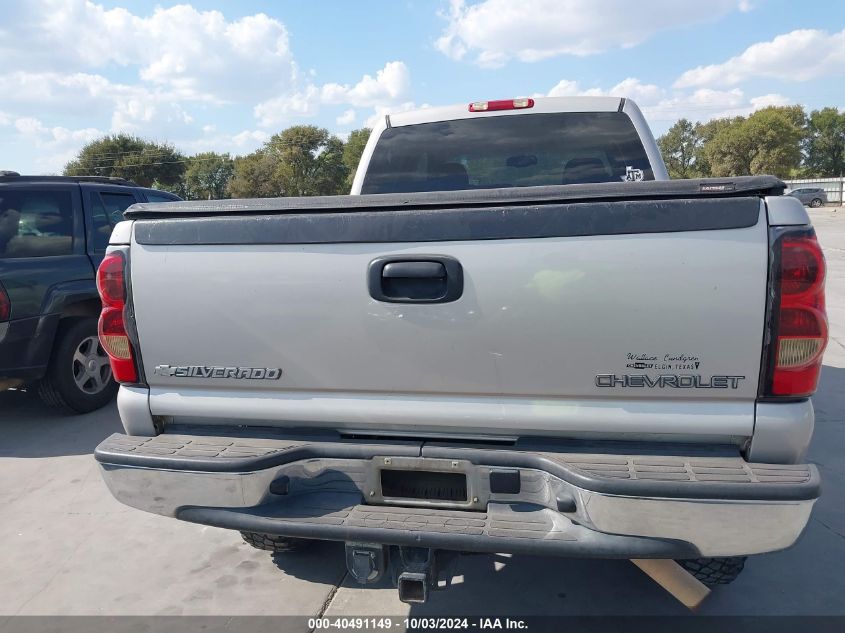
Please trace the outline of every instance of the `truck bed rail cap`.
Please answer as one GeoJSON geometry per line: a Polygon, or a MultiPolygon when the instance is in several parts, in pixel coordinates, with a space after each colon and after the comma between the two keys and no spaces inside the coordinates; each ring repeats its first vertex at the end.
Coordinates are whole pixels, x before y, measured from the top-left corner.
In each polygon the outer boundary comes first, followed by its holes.
{"type": "Polygon", "coordinates": [[[607,200],[698,198],[782,195],[786,184],[774,176],[747,176],[723,179],[712,178],[659,181],[620,182],[470,190],[414,193],[272,198],[135,204],[123,214],[128,219],[141,219],[262,214],[278,214],[391,210],[423,207],[427,208],[516,204],[546,204],[560,202],[607,200]]]}

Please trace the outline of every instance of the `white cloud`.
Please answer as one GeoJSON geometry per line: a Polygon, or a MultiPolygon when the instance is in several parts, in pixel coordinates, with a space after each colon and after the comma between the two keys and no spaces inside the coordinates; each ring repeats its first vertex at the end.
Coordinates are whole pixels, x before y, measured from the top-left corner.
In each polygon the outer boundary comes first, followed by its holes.
{"type": "Polygon", "coordinates": [[[741,89],[719,90],[703,88],[690,93],[678,93],[674,96],[663,100],[652,106],[643,107],[643,112],[649,122],[656,128],[661,128],[666,124],[674,123],[678,118],[685,118],[695,121],[706,121],[717,118],[746,116],[757,110],[769,106],[780,106],[794,104],[793,100],[782,95],[773,93],[748,98],[741,89]]]}
{"type": "MultiPolygon", "coordinates": [[[[287,123],[292,119],[313,116],[318,113],[321,105],[348,105],[360,107],[392,108],[406,102],[410,87],[410,73],[406,65],[400,61],[387,62],[374,76],[366,74],[355,85],[331,83],[320,86],[309,84],[301,90],[294,92],[289,92],[262,102],[255,106],[253,113],[263,127],[276,126],[287,123]]],[[[343,115],[348,115],[349,109],[343,115]]]]}
{"type": "Polygon", "coordinates": [[[291,85],[296,79],[296,67],[290,50],[287,30],[282,23],[261,13],[228,21],[220,11],[201,11],[185,3],[167,8],[157,7],[147,16],[136,15],[123,8],[106,9],[101,5],[87,0],[34,0],[19,8],[16,17],[6,23],[15,25],[14,29],[0,30],[0,57],[6,57],[6,66],[24,70],[52,69],[81,66],[94,69],[115,66],[136,68],[141,79],[189,98],[215,99],[221,101],[243,101],[266,96],[291,85]]]}
{"type": "Polygon", "coordinates": [[[248,146],[256,146],[268,140],[270,135],[261,130],[245,130],[232,136],[232,141],[235,146],[241,148],[248,146]]]}
{"type": "Polygon", "coordinates": [[[685,118],[695,121],[743,114],[750,105],[741,89],[735,89],[724,91],[705,89],[700,89],[690,93],[678,93],[673,96],[665,98],[654,104],[645,106],[642,113],[651,121],[674,121],[680,118],[685,118]]]}
{"type": "MultiPolygon", "coordinates": [[[[28,155],[49,154],[63,143],[81,145],[96,128],[100,133],[127,132],[158,140],[168,140],[189,152],[193,148],[214,149],[213,141],[228,151],[250,151],[269,137],[269,129],[239,131],[230,122],[252,111],[258,128],[288,125],[332,107],[339,125],[350,126],[364,117],[359,109],[392,108],[410,101],[410,71],[402,61],[391,61],[373,73],[361,75],[351,82],[318,83],[316,70],[301,71],[294,59],[286,26],[281,21],[261,13],[237,17],[214,10],[201,10],[186,2],[144,10],[105,6],[104,0],[29,0],[4,4],[0,30],[0,98],[2,102],[0,147],[6,146],[19,159],[21,154],[12,142],[28,150],[28,155]]],[[[48,158],[52,170],[62,166],[48,158]]]]}
{"type": "Polygon", "coordinates": [[[67,115],[101,115],[110,113],[117,100],[139,96],[145,91],[140,87],[133,87],[123,84],[113,83],[101,75],[78,72],[72,73],[15,71],[0,75],[0,92],[3,96],[4,104],[27,113],[40,110],[54,112],[58,110],[67,115]]]}
{"type": "Polygon", "coordinates": [[[578,82],[571,80],[562,80],[550,90],[546,96],[553,97],[576,96],[582,96],[582,91],[578,82]]]}
{"type": "Polygon", "coordinates": [[[33,145],[40,150],[39,166],[44,170],[53,172],[58,171],[75,156],[79,147],[101,135],[101,131],[95,128],[85,128],[73,130],[61,126],[49,127],[44,125],[39,119],[32,117],[21,117],[14,120],[14,127],[22,140],[33,145]]]}
{"type": "Polygon", "coordinates": [[[669,95],[666,90],[654,84],[645,83],[635,78],[627,78],[609,89],[595,88],[583,89],[577,81],[561,80],[549,91],[547,96],[612,96],[630,98],[640,107],[647,120],[658,128],[664,123],[673,122],[680,118],[685,118],[695,121],[705,121],[715,118],[739,116],[747,115],[756,110],[773,105],[787,105],[793,102],[783,95],[773,93],[750,98],[740,89],[719,90],[703,88],[691,92],[675,91],[669,95]]]}
{"type": "Polygon", "coordinates": [[[366,75],[357,83],[353,86],[334,83],[325,84],[321,90],[321,98],[324,103],[333,104],[349,104],[354,106],[365,107],[397,102],[405,98],[410,91],[410,74],[406,65],[400,61],[393,61],[387,63],[383,68],[376,72],[376,76],[366,75]]]}
{"type": "Polygon", "coordinates": [[[343,126],[347,126],[353,124],[356,119],[356,111],[353,109],[348,109],[335,119],[337,125],[343,126]]]}
{"type": "Polygon", "coordinates": [[[301,91],[286,94],[261,102],[254,107],[253,111],[261,126],[275,126],[287,123],[293,119],[313,116],[318,112],[320,101],[320,91],[315,85],[308,85],[301,91]]]}
{"type": "Polygon", "coordinates": [[[641,106],[657,102],[664,96],[664,90],[657,85],[644,83],[638,79],[629,77],[607,90],[599,88],[582,89],[577,81],[562,80],[549,91],[547,96],[609,96],[630,98],[641,106]]]}
{"type": "Polygon", "coordinates": [[[94,128],[88,128],[76,130],[70,130],[60,126],[49,128],[44,125],[40,120],[30,117],[22,117],[14,120],[14,126],[19,133],[35,141],[46,145],[67,143],[68,142],[85,141],[92,140],[101,132],[94,128]]]}
{"type": "Polygon", "coordinates": [[[365,120],[364,127],[372,128],[387,115],[428,108],[431,104],[425,103],[418,105],[410,100],[399,104],[391,105],[386,105],[376,106],[372,115],[365,120]]]}
{"type": "Polygon", "coordinates": [[[157,135],[166,137],[174,133],[184,132],[185,127],[191,125],[195,120],[180,104],[153,98],[132,98],[118,101],[111,119],[111,130],[115,132],[140,133],[146,130],[155,130],[157,135]]]}
{"type": "Polygon", "coordinates": [[[802,29],[779,35],[770,41],[757,43],[749,47],[745,51],[723,63],[696,67],[683,73],[675,83],[676,88],[685,88],[703,86],[726,86],[735,85],[752,78],[772,78],[789,81],[804,81],[827,75],[836,76],[845,74],[845,30],[833,34],[820,30],[802,29]]]}
{"type": "Polygon", "coordinates": [[[254,151],[271,137],[268,133],[262,130],[246,130],[233,134],[221,133],[217,131],[215,126],[204,126],[200,137],[182,140],[177,143],[177,147],[190,154],[211,151],[223,153],[227,152],[234,155],[240,155],[254,151]]]}
{"type": "Polygon", "coordinates": [[[101,75],[86,73],[73,73],[35,72],[17,71],[0,76],[0,93],[8,104],[29,115],[51,115],[58,111],[63,115],[88,118],[111,119],[110,131],[136,133],[152,130],[159,136],[182,133],[185,127],[193,123],[194,117],[181,105],[190,101],[180,101],[173,93],[154,88],[150,89],[143,85],[130,85],[112,82],[101,75]]]}
{"type": "Polygon", "coordinates": [[[453,59],[463,59],[473,52],[475,64],[487,67],[497,67],[514,58],[527,63],[562,55],[584,56],[619,48],[629,48],[646,40],[658,32],[714,19],[736,9],[749,10],[750,4],[743,0],[711,0],[707,2],[684,2],[676,0],[640,0],[633,4],[626,0],[486,0],[470,4],[465,0],[451,0],[449,12],[443,16],[449,23],[435,43],[436,48],[453,59]]]}
{"type": "Polygon", "coordinates": [[[795,104],[795,101],[783,95],[775,93],[770,93],[768,94],[759,96],[750,99],[750,104],[755,110],[771,106],[783,106],[795,104]]]}

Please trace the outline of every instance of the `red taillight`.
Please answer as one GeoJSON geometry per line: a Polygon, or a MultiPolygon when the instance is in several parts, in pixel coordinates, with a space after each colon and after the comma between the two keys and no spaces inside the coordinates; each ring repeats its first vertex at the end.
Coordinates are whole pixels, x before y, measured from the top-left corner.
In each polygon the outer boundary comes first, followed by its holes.
{"type": "Polygon", "coordinates": [[[0,285],[0,321],[5,321],[9,320],[11,312],[11,303],[8,295],[2,285],[0,285]]]}
{"type": "Polygon", "coordinates": [[[823,255],[815,237],[785,237],[781,243],[780,292],[791,297],[807,293],[815,294],[821,291],[824,280],[825,264],[823,255]]]}
{"type": "Polygon", "coordinates": [[[534,100],[530,98],[518,98],[520,99],[498,100],[469,103],[469,111],[474,112],[497,111],[530,108],[534,106],[534,100]]]}
{"type": "Polygon", "coordinates": [[[770,394],[776,396],[802,397],[811,395],[816,389],[822,363],[822,356],[828,337],[824,290],[825,263],[823,254],[813,232],[798,236],[786,235],[779,240],[776,249],[775,291],[779,295],[777,314],[773,316],[774,354],[771,376],[770,394]]]}
{"type": "Polygon", "coordinates": [[[98,268],[97,279],[97,287],[103,304],[114,305],[123,305],[125,301],[124,270],[124,260],[122,256],[119,252],[109,254],[105,257],[98,268]]]}
{"type": "Polygon", "coordinates": [[[138,383],[138,374],[133,356],[133,349],[125,326],[124,313],[126,305],[125,262],[122,252],[116,251],[106,255],[98,269],[97,276],[97,285],[102,303],[102,309],[99,320],[99,337],[101,344],[108,355],[115,380],[121,383],[138,383]]]}

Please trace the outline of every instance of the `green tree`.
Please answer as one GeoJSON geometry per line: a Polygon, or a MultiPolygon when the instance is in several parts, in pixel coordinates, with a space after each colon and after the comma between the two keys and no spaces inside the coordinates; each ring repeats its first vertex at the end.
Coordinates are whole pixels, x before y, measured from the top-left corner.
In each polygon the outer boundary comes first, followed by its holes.
{"type": "Polygon", "coordinates": [[[701,165],[706,171],[707,175],[716,177],[732,175],[749,174],[750,166],[750,149],[747,143],[747,136],[742,133],[743,117],[712,120],[700,126],[700,132],[702,136],[702,145],[700,151],[701,165]]]}
{"type": "Polygon", "coordinates": [[[713,139],[722,131],[738,123],[740,118],[721,118],[711,120],[705,123],[697,123],[695,127],[698,135],[700,139],[700,143],[695,152],[695,161],[696,169],[701,176],[707,177],[713,175],[708,148],[713,139]]]}
{"type": "Polygon", "coordinates": [[[817,176],[839,176],[845,174],[845,112],[840,113],[837,108],[827,107],[820,110],[813,110],[808,117],[804,142],[805,160],[805,167],[808,175],[817,176]]]}
{"type": "Polygon", "coordinates": [[[657,141],[669,174],[671,178],[689,178],[699,175],[695,165],[697,155],[702,143],[698,127],[686,119],[680,119],[662,136],[657,141]]]}
{"type": "Polygon", "coordinates": [[[346,183],[347,187],[351,187],[359,162],[371,133],[371,128],[362,128],[350,132],[349,136],[344,146],[343,153],[343,161],[348,171],[347,179],[346,183]]]}
{"type": "Polygon", "coordinates": [[[288,196],[332,195],[346,192],[348,168],[344,162],[344,143],[325,129],[307,125],[289,127],[270,138],[263,147],[249,155],[234,160],[234,173],[229,186],[230,194],[235,197],[265,197],[288,196]]]}
{"type": "Polygon", "coordinates": [[[188,166],[184,178],[186,198],[191,199],[220,199],[228,197],[227,189],[234,172],[234,161],[228,153],[222,154],[211,152],[204,152],[191,157],[188,162],[188,166]]]}
{"type": "Polygon", "coordinates": [[[168,143],[157,143],[127,134],[118,134],[103,137],[90,142],[82,148],[76,158],[66,165],[63,174],[68,175],[92,175],[128,178],[147,188],[157,182],[165,186],[174,186],[181,182],[186,168],[184,156],[168,143]]]}
{"type": "Polygon", "coordinates": [[[286,196],[332,195],[341,193],[345,185],[348,170],[343,161],[343,142],[325,129],[310,125],[292,126],[271,137],[265,145],[264,151],[275,159],[274,180],[286,196]]]}
{"type": "Polygon", "coordinates": [[[728,176],[769,174],[781,177],[792,175],[798,168],[802,159],[801,144],[803,133],[803,110],[798,106],[777,107],[773,106],[756,111],[747,118],[741,117],[712,121],[700,127],[703,143],[700,152],[702,165],[710,175],[718,177],[728,176]]]}
{"type": "Polygon", "coordinates": [[[229,194],[236,198],[265,197],[278,197],[284,195],[281,185],[275,178],[276,159],[264,150],[260,149],[250,154],[235,158],[233,175],[229,183],[229,194]]]}
{"type": "Polygon", "coordinates": [[[752,149],[749,173],[754,175],[769,174],[783,178],[793,176],[800,166],[802,158],[801,145],[804,135],[805,115],[801,106],[789,106],[785,107],[769,107],[756,111],[747,118],[744,124],[744,132],[752,149]]]}

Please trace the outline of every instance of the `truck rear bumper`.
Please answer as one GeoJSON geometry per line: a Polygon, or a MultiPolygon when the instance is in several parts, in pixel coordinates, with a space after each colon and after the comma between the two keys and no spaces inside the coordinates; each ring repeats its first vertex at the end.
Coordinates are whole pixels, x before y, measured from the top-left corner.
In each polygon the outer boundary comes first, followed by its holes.
{"type": "Polygon", "coordinates": [[[613,558],[687,558],[754,554],[782,549],[793,544],[804,528],[819,492],[819,474],[813,465],[748,464],[737,454],[691,448],[675,455],[624,452],[620,447],[597,446],[571,447],[559,452],[526,447],[457,446],[422,442],[393,442],[253,437],[238,435],[195,435],[165,434],[150,438],[114,434],[103,442],[94,453],[110,490],[119,501],[136,508],[205,525],[286,536],[460,550],[613,558]]]}

